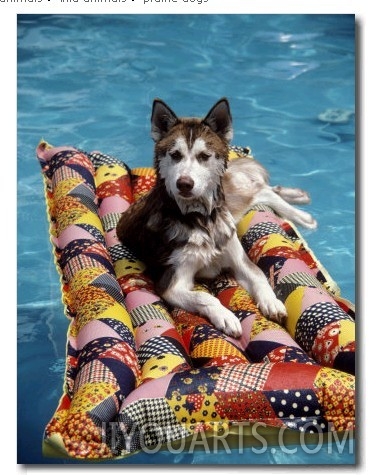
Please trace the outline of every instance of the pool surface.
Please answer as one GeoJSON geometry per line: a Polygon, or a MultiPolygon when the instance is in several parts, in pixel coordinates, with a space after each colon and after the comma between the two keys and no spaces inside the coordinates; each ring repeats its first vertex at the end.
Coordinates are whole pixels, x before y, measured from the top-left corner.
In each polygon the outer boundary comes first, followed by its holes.
{"type": "MultiPolygon", "coordinates": [[[[73,145],[88,151],[98,150],[122,159],[132,167],[152,165],[152,152],[149,125],[152,99],[161,97],[180,115],[203,115],[222,96],[229,97],[234,121],[234,144],[251,147],[256,158],[268,168],[272,183],[303,188],[310,192],[313,202],[307,207],[320,224],[316,231],[302,231],[304,237],[319,259],[338,283],[345,298],[355,301],[355,20],[353,15],[18,15],[18,463],[62,463],[66,461],[45,459],[41,453],[43,430],[54,412],[62,393],[67,325],[61,301],[60,286],[49,240],[42,177],[34,150],[41,138],[54,145],[73,145]]],[[[264,456],[248,453],[202,459],[201,455],[172,459],[165,454],[155,455],[154,463],[308,463],[354,463],[354,455],[347,452],[334,458],[321,450],[303,458],[264,456]]],[[[121,463],[152,463],[152,457],[140,454],[121,463]]]]}

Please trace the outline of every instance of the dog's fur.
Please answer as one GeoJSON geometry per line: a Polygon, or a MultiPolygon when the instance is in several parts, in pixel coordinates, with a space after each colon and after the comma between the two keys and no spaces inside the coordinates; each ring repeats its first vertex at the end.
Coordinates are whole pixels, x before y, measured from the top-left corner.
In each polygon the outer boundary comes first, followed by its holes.
{"type": "Polygon", "coordinates": [[[264,274],[246,255],[237,237],[235,223],[256,202],[268,204],[281,215],[309,228],[315,227],[316,223],[310,215],[293,207],[282,198],[303,203],[309,200],[308,195],[300,190],[269,186],[267,171],[254,160],[247,158],[237,159],[228,163],[228,146],[233,134],[229,102],[224,97],[214,105],[204,119],[192,118],[180,118],[161,100],[154,100],[151,121],[151,130],[155,146],[155,156],[154,163],[157,174],[157,182],[152,190],[124,212],[117,226],[118,239],[144,261],[161,297],[170,304],[207,317],[216,327],[231,336],[239,337],[242,331],[239,319],[215,297],[205,292],[193,290],[195,280],[199,278],[213,278],[226,269],[231,272],[239,284],[251,294],[262,312],[270,318],[279,321],[286,317],[286,310],[282,302],[277,299],[264,274]]]}

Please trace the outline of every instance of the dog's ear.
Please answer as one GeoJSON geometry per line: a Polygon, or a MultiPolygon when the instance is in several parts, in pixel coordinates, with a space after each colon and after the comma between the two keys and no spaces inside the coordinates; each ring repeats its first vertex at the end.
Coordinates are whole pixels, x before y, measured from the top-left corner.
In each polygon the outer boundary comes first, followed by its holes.
{"type": "Polygon", "coordinates": [[[226,98],[222,98],[214,105],[203,120],[202,122],[206,125],[210,127],[213,131],[224,139],[228,142],[232,141],[233,135],[232,119],[228,100],[226,98]]]}
{"type": "Polygon", "coordinates": [[[160,99],[155,99],[153,103],[151,119],[151,135],[154,141],[158,142],[179,120],[175,113],[160,99]]]}

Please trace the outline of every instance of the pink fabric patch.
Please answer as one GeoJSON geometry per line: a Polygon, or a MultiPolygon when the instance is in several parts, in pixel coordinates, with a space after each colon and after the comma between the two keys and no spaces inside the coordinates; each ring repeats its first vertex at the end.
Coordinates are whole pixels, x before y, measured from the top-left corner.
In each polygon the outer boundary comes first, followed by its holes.
{"type": "Polygon", "coordinates": [[[130,205],[126,200],[117,195],[115,196],[107,197],[103,199],[99,208],[99,217],[103,217],[108,214],[113,213],[123,213],[130,205]]]}
{"type": "Polygon", "coordinates": [[[45,160],[49,160],[57,153],[63,151],[77,151],[77,149],[73,147],[66,146],[54,147],[49,149],[44,147],[41,143],[37,148],[37,153],[38,157],[42,158],[45,160]]]}
{"type": "Polygon", "coordinates": [[[135,401],[140,401],[144,399],[148,400],[152,398],[165,398],[171,380],[174,376],[174,374],[168,374],[168,375],[149,381],[145,382],[129,394],[123,402],[120,409],[120,413],[126,407],[130,404],[135,401]]]}
{"type": "Polygon", "coordinates": [[[116,228],[115,228],[105,233],[105,238],[107,247],[109,248],[116,245],[120,244],[120,242],[117,236],[116,232],[116,228]]]}
{"type": "Polygon", "coordinates": [[[140,306],[150,304],[158,301],[161,299],[153,293],[143,290],[137,290],[129,293],[126,297],[125,301],[128,311],[131,311],[136,308],[140,306]]]}
{"type": "Polygon", "coordinates": [[[302,300],[302,307],[301,314],[308,308],[315,304],[323,302],[329,302],[337,305],[334,299],[325,291],[321,288],[316,288],[308,287],[304,289],[304,294],[302,300]]]}
{"type": "Polygon", "coordinates": [[[267,330],[263,331],[254,337],[252,341],[265,341],[276,342],[286,346],[288,346],[300,348],[300,347],[290,336],[284,329],[278,329],[276,330],[267,330]]]}
{"type": "Polygon", "coordinates": [[[273,213],[265,212],[261,212],[257,211],[254,215],[249,225],[249,228],[257,224],[267,222],[277,224],[280,226],[282,225],[283,221],[273,213]]]}
{"type": "Polygon", "coordinates": [[[112,337],[120,339],[120,335],[116,332],[109,326],[98,320],[92,320],[82,328],[78,334],[76,341],[77,349],[81,350],[86,344],[98,338],[108,337],[112,337]]]}
{"type": "Polygon", "coordinates": [[[242,351],[244,351],[249,343],[250,341],[250,335],[253,324],[256,317],[255,313],[250,313],[252,314],[246,317],[245,317],[241,323],[242,329],[242,336],[238,339],[236,339],[232,337],[227,337],[227,340],[231,341],[238,348],[242,351]]]}
{"type": "Polygon", "coordinates": [[[60,248],[65,248],[68,243],[75,239],[86,239],[93,240],[93,235],[88,232],[84,229],[76,225],[70,225],[63,230],[59,236],[58,240],[60,248]]]}
{"type": "Polygon", "coordinates": [[[306,263],[300,259],[287,259],[284,264],[282,268],[280,270],[278,276],[278,284],[285,276],[293,274],[297,272],[301,272],[310,275],[315,275],[315,272],[311,272],[313,271],[308,267],[306,263]]]}

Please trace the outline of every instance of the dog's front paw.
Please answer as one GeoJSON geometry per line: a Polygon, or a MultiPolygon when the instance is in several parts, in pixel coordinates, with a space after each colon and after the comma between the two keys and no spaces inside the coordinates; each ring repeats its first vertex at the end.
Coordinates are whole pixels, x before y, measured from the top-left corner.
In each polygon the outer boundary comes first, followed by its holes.
{"type": "Polygon", "coordinates": [[[212,316],[211,320],[215,327],[227,335],[235,338],[239,338],[242,334],[242,328],[241,324],[239,320],[232,312],[225,308],[218,312],[216,316],[212,316]]]}
{"type": "Polygon", "coordinates": [[[286,309],[284,305],[281,301],[276,298],[269,298],[267,299],[263,299],[258,302],[257,305],[261,312],[271,320],[283,325],[285,324],[287,317],[287,313],[286,309]]]}

